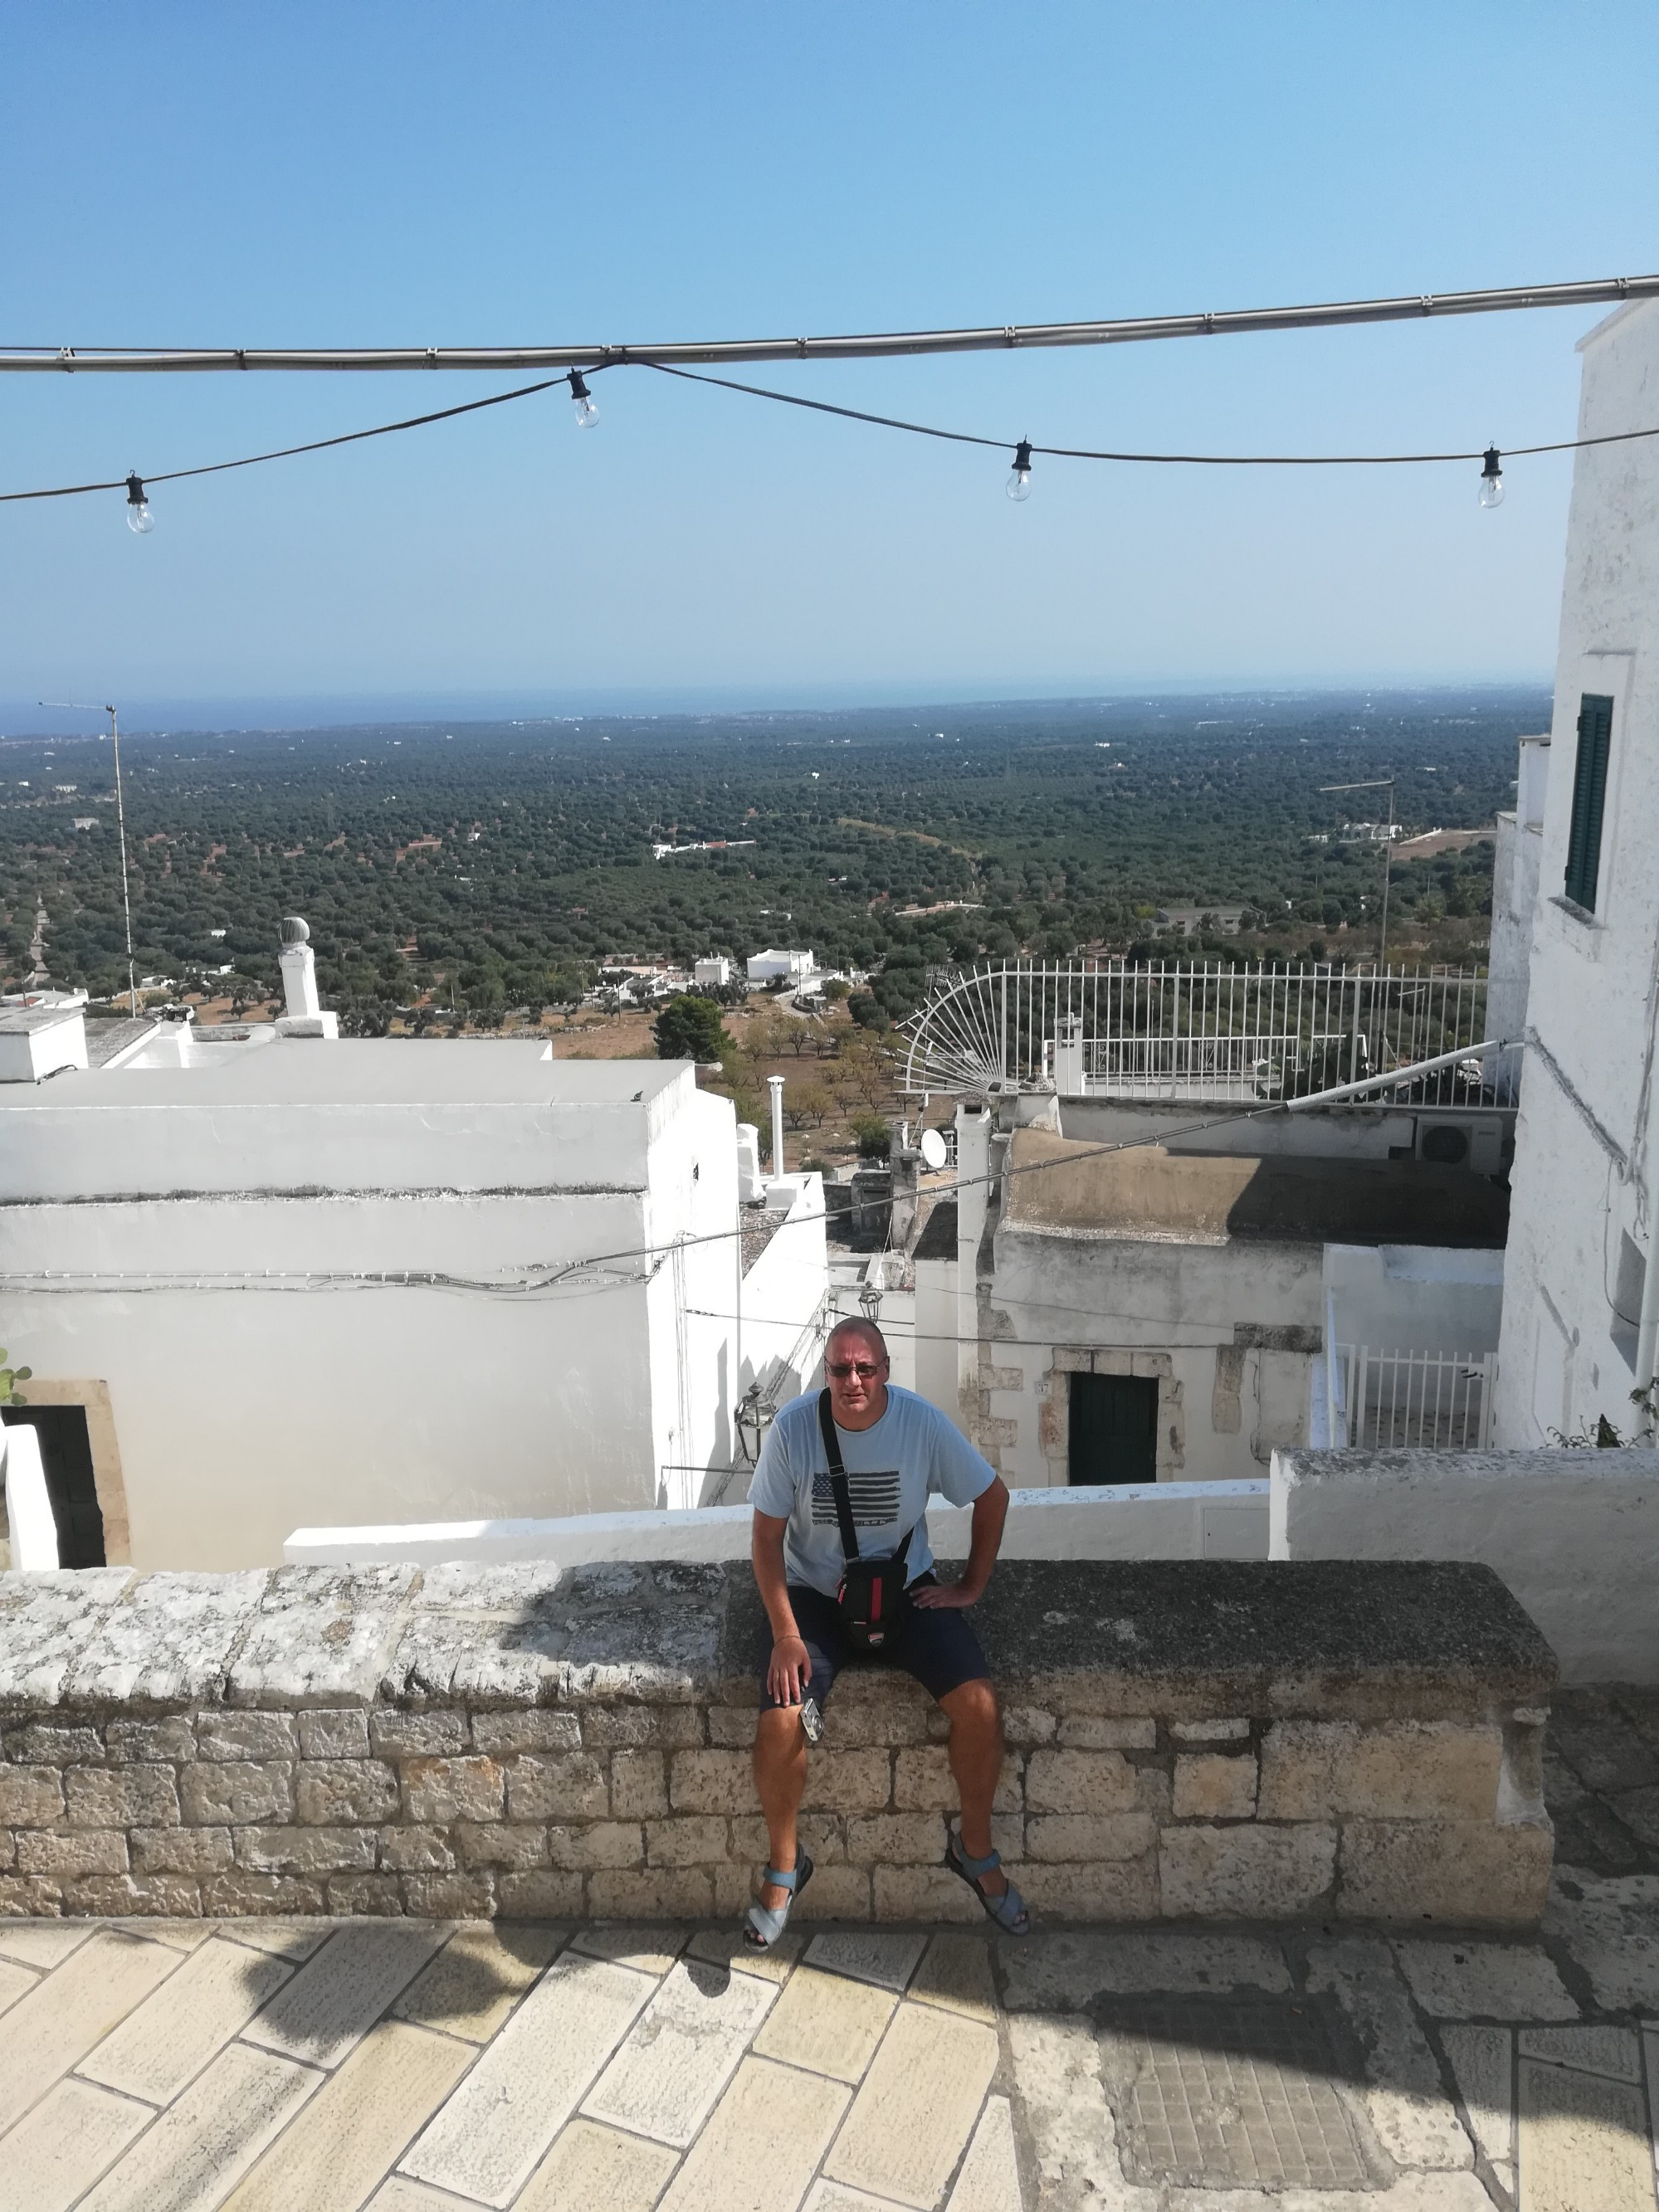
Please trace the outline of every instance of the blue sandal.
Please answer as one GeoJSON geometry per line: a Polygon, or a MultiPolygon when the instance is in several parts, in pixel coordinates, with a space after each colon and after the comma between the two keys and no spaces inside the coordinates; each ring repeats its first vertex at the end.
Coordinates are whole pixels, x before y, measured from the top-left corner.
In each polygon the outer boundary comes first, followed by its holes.
{"type": "Polygon", "coordinates": [[[994,1849],[983,1858],[969,1858],[960,1846],[958,1833],[953,1830],[948,1834],[944,1863],[974,1890],[988,1916],[1005,1932],[1021,1938],[1030,1934],[1030,1914],[1023,1899],[1010,1878],[1004,1891],[998,1894],[988,1894],[982,1886],[982,1877],[1002,1866],[1000,1855],[994,1849]]]}
{"type": "Polygon", "coordinates": [[[808,1854],[798,1845],[796,1868],[783,1873],[769,1864],[764,1869],[762,1882],[783,1887],[791,1893],[783,1906],[771,1907],[757,1902],[749,1908],[743,1935],[748,1947],[759,1950],[769,1949],[782,1935],[799,1895],[813,1872],[813,1863],[808,1854]]]}

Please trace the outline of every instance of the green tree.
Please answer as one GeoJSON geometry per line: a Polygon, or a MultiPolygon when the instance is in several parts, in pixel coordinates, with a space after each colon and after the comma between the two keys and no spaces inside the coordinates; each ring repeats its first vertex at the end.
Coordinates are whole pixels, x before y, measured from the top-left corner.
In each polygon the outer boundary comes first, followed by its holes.
{"type": "Polygon", "coordinates": [[[705,1063],[720,1060],[726,1049],[720,1006],[714,1000],[695,994],[683,993],[666,1000],[657,1016],[653,1028],[659,1057],[667,1060],[690,1060],[705,1063]]]}

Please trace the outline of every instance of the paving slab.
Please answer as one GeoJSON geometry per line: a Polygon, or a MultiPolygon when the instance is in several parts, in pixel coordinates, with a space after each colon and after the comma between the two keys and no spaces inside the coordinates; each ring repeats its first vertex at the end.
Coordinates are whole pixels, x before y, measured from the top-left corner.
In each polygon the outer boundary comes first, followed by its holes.
{"type": "Polygon", "coordinates": [[[1248,1988],[1271,1994],[1288,1992],[1292,1984],[1283,1954],[1276,1942],[1250,1936],[1158,1931],[1081,1930],[1032,1936],[1021,1944],[1007,1943],[1000,1948],[1008,2010],[1076,2012],[1101,1996],[1149,1993],[1193,1994],[1248,1988]]]}
{"type": "Polygon", "coordinates": [[[660,1977],[669,1972],[686,1942],[686,1930],[669,1926],[616,1922],[598,1922],[580,1927],[572,1940],[572,1948],[589,1955],[660,1977]]]}
{"type": "Polygon", "coordinates": [[[802,2212],[894,2212],[894,2200],[876,2197],[864,2191],[827,2180],[820,2180],[814,2187],[802,2209],[802,2212]]]}
{"type": "Polygon", "coordinates": [[[0,2017],[0,2131],[9,2126],[183,1963],[179,1953],[108,1929],[98,1929],[89,1941],[0,2017]]]}
{"type": "Polygon", "coordinates": [[[386,2021],[362,2041],[287,2129],[228,2202],[224,2212],[356,2212],[472,2063],[471,2050],[454,2039],[398,2021],[386,2021]]]}
{"type": "Polygon", "coordinates": [[[1560,1942],[1589,1978],[1597,2008],[1607,2011],[1659,2013],[1659,1875],[1636,1875],[1601,1878],[1570,1870],[1557,1872],[1541,1925],[1543,1938],[1560,1942]]]}
{"type": "Polygon", "coordinates": [[[888,2196],[902,2204],[932,2212],[966,2148],[998,2061],[998,2037],[984,2025],[933,2007],[902,2003],[872,2063],[824,2167],[826,2177],[888,2196]]]}
{"type": "Polygon", "coordinates": [[[215,1939],[204,1943],[82,2061],[76,2070],[89,2080],[155,2105],[167,2105],[293,1974],[290,1963],[215,1939]]]}
{"type": "Polygon", "coordinates": [[[678,2160],[673,2149],[579,2118],[566,2127],[516,2203],[515,2212],[651,2212],[678,2160]]]}
{"type": "Polygon", "coordinates": [[[311,2064],[334,2066],[379,2018],[444,1941],[448,1930],[444,1924],[402,1920],[346,1923],[307,1962],[245,2032],[244,2040],[311,2064]]]}
{"type": "MultiPolygon", "coordinates": [[[[1089,2206],[1091,2212],[1114,2212],[1122,2206],[1157,2203],[1152,2192],[1130,2189],[1123,2181],[1114,2117],[1105,2095],[1098,2039],[1092,2022],[1085,2017],[1035,2014],[1011,2015],[1007,2033],[1016,2087],[1036,2169],[1042,2209],[1089,2206]]],[[[1363,2212],[1374,2212],[1369,2200],[1363,2212]]]]}
{"type": "Polygon", "coordinates": [[[1400,2166],[1453,2171],[1473,2166],[1473,2146],[1443,2089],[1437,2060],[1419,2026],[1386,1943],[1361,1940],[1316,1948],[1310,1954],[1308,1983],[1310,1991],[1332,1993],[1347,2014],[1366,2056],[1364,2102],[1373,2128],[1383,2148],[1400,2166]]]}
{"type": "Polygon", "coordinates": [[[1580,2008],[1566,1990],[1553,1961],[1537,1947],[1473,1942],[1413,1941],[1395,1945],[1395,1956],[1416,1999],[1429,2014],[1437,2018],[1547,2021],[1577,2020],[1580,2008]]]}
{"type": "Polygon", "coordinates": [[[1518,2068],[1521,2209],[1528,2212],[1651,2212],[1655,2203],[1653,2164],[1641,2093],[1635,2087],[1523,2058],[1518,2068]]]}
{"type": "Polygon", "coordinates": [[[1635,2029],[1607,2025],[1583,2025],[1561,2028],[1522,2028],[1518,2039],[1521,2056],[1637,2085],[1642,2081],[1641,2054],[1635,2029]]]}
{"type": "Polygon", "coordinates": [[[779,2001],[755,2038],[753,2048],[760,2055],[854,2084],[862,2077],[899,2001],[893,1992],[804,1965],[791,1977],[779,2001]]]}
{"type": "Polygon", "coordinates": [[[530,1923],[476,1923],[461,1927],[391,2008],[396,2016],[479,2044],[489,2042],[504,2023],[514,2007],[553,1959],[569,1930],[530,1923]]]}
{"type": "Polygon", "coordinates": [[[947,2212],[1024,2212],[1010,2104],[1006,2097],[989,2097],[948,2202],[947,2212]]]}
{"type": "Polygon", "coordinates": [[[1496,2169],[1513,2161],[1512,2036],[1509,2028],[1491,2027],[1448,2027],[1440,2034],[1478,2148],[1496,2169]]]}
{"type": "Polygon", "coordinates": [[[766,1950],[756,1950],[746,1943],[739,1929],[704,1929],[692,1937],[685,1955],[711,1964],[726,1966],[750,1974],[782,1983],[801,1955],[807,1940],[799,1934],[787,1933],[766,1950]]]}
{"type": "Polygon", "coordinates": [[[0,2014],[37,1985],[40,1976],[21,1964],[0,1959],[0,2014]]]}
{"type": "Polygon", "coordinates": [[[64,2212],[112,2164],[155,2116],[148,2106],[70,2077],[60,2081],[5,2138],[0,2148],[0,2212],[64,2212]]]}
{"type": "Polygon", "coordinates": [[[780,1992],[775,1983],[695,1961],[680,1962],[665,1979],[581,2107],[585,2115],[682,2148],[689,2148],[780,1992]]]}
{"type": "Polygon", "coordinates": [[[337,1921],[319,1918],[285,1918],[250,1916],[227,1919],[217,1923],[217,1932],[226,1939],[282,1957],[301,1961],[313,1955],[340,1925],[337,1921]]]}
{"type": "Polygon", "coordinates": [[[848,1930],[829,1931],[813,1936],[805,1956],[809,1965],[902,1993],[927,1946],[927,1937],[921,1936],[848,1930]]]}
{"type": "Polygon", "coordinates": [[[0,1955],[45,1971],[59,1964],[95,1932],[97,1923],[90,1921],[9,1920],[0,1920],[0,1955]]]}
{"type": "Polygon", "coordinates": [[[498,2209],[509,2203],[650,1997],[656,1984],[644,1973],[568,1951],[557,1957],[402,2160],[403,2172],[498,2209]]]}
{"type": "Polygon", "coordinates": [[[981,1938],[942,1933],[931,1938],[927,1952],[909,1985],[908,1996],[921,2002],[935,2004],[994,2026],[996,2019],[996,2002],[988,1943],[981,1938]]]}
{"type": "Polygon", "coordinates": [[[744,2060],[663,2199],[661,2212],[795,2212],[848,2106],[850,2092],[839,2083],[753,2057],[744,2060]]]}
{"type": "Polygon", "coordinates": [[[434,2189],[398,2174],[388,2179],[372,2199],[365,2212],[458,2212],[459,2200],[448,2192],[434,2189]]]}
{"type": "Polygon", "coordinates": [[[81,2212],[212,2212],[325,2077],[319,2072],[273,2054],[233,2043],[152,2126],[84,2200],[81,2212]]]}
{"type": "Polygon", "coordinates": [[[216,1933],[213,1922],[204,1919],[184,1919],[147,1916],[107,1923],[129,1933],[187,1952],[196,1950],[216,1933]]]}

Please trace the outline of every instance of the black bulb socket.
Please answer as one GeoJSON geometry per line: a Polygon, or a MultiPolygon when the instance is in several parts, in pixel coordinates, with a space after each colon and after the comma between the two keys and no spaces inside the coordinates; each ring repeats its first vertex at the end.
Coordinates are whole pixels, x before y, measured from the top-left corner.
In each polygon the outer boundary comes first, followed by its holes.
{"type": "Polygon", "coordinates": [[[1494,446],[1486,449],[1483,459],[1482,477],[1486,480],[1498,481],[1502,477],[1502,459],[1499,450],[1494,446]]]}
{"type": "Polygon", "coordinates": [[[146,503],[147,495],[143,480],[136,472],[130,472],[126,481],[127,504],[131,507],[141,507],[146,503]]]}
{"type": "Polygon", "coordinates": [[[568,379],[572,401],[578,402],[590,398],[592,395],[584,376],[579,370],[574,370],[568,374],[568,379]]]}
{"type": "Polygon", "coordinates": [[[1030,442],[1027,441],[1018,441],[1013,465],[1015,473],[1030,473],[1032,466],[1031,458],[1032,449],[1030,442]]]}

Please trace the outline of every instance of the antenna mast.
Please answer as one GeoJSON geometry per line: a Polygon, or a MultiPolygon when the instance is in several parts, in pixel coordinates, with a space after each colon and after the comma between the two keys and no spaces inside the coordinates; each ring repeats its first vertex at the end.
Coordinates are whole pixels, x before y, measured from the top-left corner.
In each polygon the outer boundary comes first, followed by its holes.
{"type": "Polygon", "coordinates": [[[127,848],[125,841],[123,788],[119,759],[118,710],[112,703],[100,708],[82,702],[40,702],[42,707],[88,714],[106,713],[110,719],[113,754],[126,951],[129,978],[130,1015],[137,1018],[136,972],[133,948],[127,848]]]}

